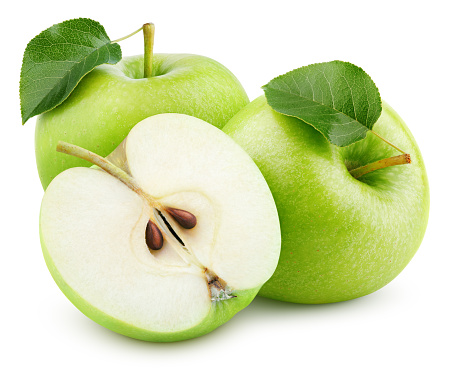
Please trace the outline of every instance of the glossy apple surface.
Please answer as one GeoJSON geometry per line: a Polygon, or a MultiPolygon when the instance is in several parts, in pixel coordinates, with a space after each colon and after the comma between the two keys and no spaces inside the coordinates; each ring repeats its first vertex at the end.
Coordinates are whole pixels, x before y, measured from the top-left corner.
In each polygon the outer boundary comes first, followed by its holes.
{"type": "Polygon", "coordinates": [[[278,209],[282,234],[282,246],[279,264],[273,276],[261,289],[260,295],[279,300],[301,303],[325,303],[349,300],[374,292],[389,283],[404,269],[416,252],[423,238],[427,224],[429,209],[429,186],[421,153],[409,129],[395,111],[385,103],[382,114],[374,127],[375,131],[411,155],[412,164],[385,168],[355,179],[349,174],[348,170],[400,153],[370,133],[365,140],[344,148],[332,145],[315,129],[299,120],[281,115],[271,109],[262,96],[242,110],[222,129],[247,151],[261,170],[272,192],[278,209]]]}
{"type": "Polygon", "coordinates": [[[96,68],[84,77],[70,96],[60,106],[39,116],[37,121],[35,137],[36,156],[38,171],[43,187],[46,188],[54,177],[61,172],[71,167],[91,165],[74,157],[58,154],[55,150],[57,142],[61,140],[83,147],[103,156],[110,154],[126,136],[132,127],[141,120],[153,115],[163,113],[180,113],[195,116],[219,128],[223,127],[230,118],[249,102],[247,95],[236,77],[226,68],[218,62],[202,56],[183,54],[155,54],[153,64],[153,77],[143,79],[143,56],[126,57],[116,65],[103,65],[96,68]]]}

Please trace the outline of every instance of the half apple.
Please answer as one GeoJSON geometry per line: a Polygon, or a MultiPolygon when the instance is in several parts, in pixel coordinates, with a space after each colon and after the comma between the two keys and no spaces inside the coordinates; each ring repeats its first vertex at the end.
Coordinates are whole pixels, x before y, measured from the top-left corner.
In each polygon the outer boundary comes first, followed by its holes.
{"type": "Polygon", "coordinates": [[[104,168],[72,168],[58,175],[46,190],[41,206],[40,229],[42,247],[47,266],[61,290],[79,310],[99,324],[124,335],[148,341],[177,341],[206,334],[227,321],[236,313],[248,305],[275,270],[280,252],[280,232],[277,211],[270,191],[262,175],[250,157],[222,131],[199,119],[182,114],[163,114],[150,117],[137,124],[118,148],[106,160],[76,146],[60,143],[60,150],[86,159],[104,168]]]}

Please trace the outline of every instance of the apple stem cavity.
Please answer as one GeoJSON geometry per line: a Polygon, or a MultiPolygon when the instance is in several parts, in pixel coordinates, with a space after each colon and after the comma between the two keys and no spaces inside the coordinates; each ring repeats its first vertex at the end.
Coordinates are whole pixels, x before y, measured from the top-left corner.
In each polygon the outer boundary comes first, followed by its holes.
{"type": "Polygon", "coordinates": [[[405,164],[411,164],[411,159],[409,153],[400,155],[384,159],[368,164],[367,165],[350,170],[349,173],[356,179],[364,175],[373,171],[392,166],[400,165],[405,164]]]}
{"type": "Polygon", "coordinates": [[[373,134],[382,140],[389,145],[397,150],[404,155],[406,154],[406,152],[402,150],[384,138],[372,130],[370,130],[373,134]]]}
{"type": "Polygon", "coordinates": [[[152,77],[153,73],[153,47],[154,43],[155,25],[152,23],[147,23],[143,25],[144,45],[144,78],[152,77]]]}

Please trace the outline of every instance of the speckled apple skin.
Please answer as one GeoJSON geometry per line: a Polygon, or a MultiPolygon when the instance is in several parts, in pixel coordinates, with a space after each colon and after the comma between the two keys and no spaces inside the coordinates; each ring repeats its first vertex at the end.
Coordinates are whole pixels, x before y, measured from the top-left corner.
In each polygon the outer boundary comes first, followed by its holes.
{"type": "Polygon", "coordinates": [[[272,277],[259,291],[262,296],[284,301],[313,304],[335,302],[353,299],[376,291],[392,281],[405,267],[417,251],[424,236],[429,214],[429,186],[424,164],[420,151],[411,133],[403,121],[391,107],[384,103],[382,114],[374,127],[375,131],[411,155],[412,164],[386,168],[370,173],[356,180],[350,175],[347,169],[364,165],[399,153],[372,134],[362,141],[348,147],[342,148],[332,145],[314,128],[296,119],[278,114],[268,106],[264,97],[259,97],[238,113],[223,130],[247,151],[259,167],[271,189],[278,209],[282,234],[282,248],[278,267],[272,277]]]}
{"type": "Polygon", "coordinates": [[[60,105],[54,109],[39,116],[36,123],[35,143],[37,166],[43,188],[47,187],[53,178],[66,169],[78,166],[90,166],[90,164],[77,158],[56,152],[56,144],[60,140],[75,144],[103,156],[110,154],[124,138],[135,124],[149,116],[162,113],[180,113],[195,116],[219,128],[223,127],[227,121],[250,101],[236,77],[226,68],[214,60],[201,56],[185,54],[154,54],[152,78],[143,79],[143,56],[136,56],[125,58],[117,65],[103,65],[96,68],[84,77],[69,97],[60,105]]]}

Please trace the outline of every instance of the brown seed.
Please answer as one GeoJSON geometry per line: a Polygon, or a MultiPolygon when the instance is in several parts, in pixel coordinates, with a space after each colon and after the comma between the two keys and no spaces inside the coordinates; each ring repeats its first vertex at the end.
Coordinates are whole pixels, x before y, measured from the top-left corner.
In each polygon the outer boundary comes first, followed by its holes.
{"type": "Polygon", "coordinates": [[[174,219],[179,225],[186,229],[191,229],[196,226],[197,222],[197,220],[195,216],[191,213],[187,211],[180,209],[173,208],[167,207],[167,211],[174,219]]]}
{"type": "Polygon", "coordinates": [[[145,237],[147,246],[152,250],[158,250],[162,248],[163,244],[163,236],[160,230],[157,225],[150,220],[149,221],[146,228],[145,237]]]}

